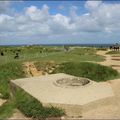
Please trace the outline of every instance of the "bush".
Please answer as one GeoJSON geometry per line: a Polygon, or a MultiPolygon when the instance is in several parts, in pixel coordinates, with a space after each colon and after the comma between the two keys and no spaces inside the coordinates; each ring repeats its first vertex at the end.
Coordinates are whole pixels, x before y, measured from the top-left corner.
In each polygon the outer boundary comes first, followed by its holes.
{"type": "Polygon", "coordinates": [[[36,99],[29,95],[23,91],[21,90],[17,90],[15,97],[16,103],[17,108],[23,113],[27,116],[29,117],[38,118],[36,119],[51,117],[59,117],[63,115],[64,115],[64,111],[63,110],[52,106],[50,107],[45,107],[36,99]]]}
{"type": "Polygon", "coordinates": [[[80,63],[66,62],[68,63],[64,63],[60,65],[60,67],[55,69],[54,72],[55,73],[57,73],[61,72],[66,73],[68,74],[73,75],[80,77],[85,77],[95,81],[106,81],[106,80],[115,78],[119,76],[119,73],[115,70],[110,67],[103,66],[98,64],[87,62],[78,62],[80,63]]]}

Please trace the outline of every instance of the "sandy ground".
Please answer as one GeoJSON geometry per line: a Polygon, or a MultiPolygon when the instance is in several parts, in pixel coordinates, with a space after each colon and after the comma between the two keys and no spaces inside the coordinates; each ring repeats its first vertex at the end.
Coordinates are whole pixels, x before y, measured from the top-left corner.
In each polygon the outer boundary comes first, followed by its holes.
{"type": "Polygon", "coordinates": [[[1,99],[0,100],[0,106],[1,106],[8,100],[1,99]]]}
{"type": "Polygon", "coordinates": [[[116,57],[105,53],[109,52],[107,51],[98,51],[97,54],[100,55],[105,56],[105,61],[101,62],[97,62],[100,64],[107,66],[112,66],[112,68],[118,70],[116,71],[120,72],[120,56],[118,56],[116,57]],[[114,60],[115,59],[117,60],[114,60]],[[113,66],[114,66],[114,67],[113,68],[113,66]]]}
{"type": "Polygon", "coordinates": [[[91,110],[83,114],[83,118],[90,118],[94,119],[98,118],[103,119],[105,118],[110,119],[120,119],[120,101],[119,103],[120,99],[120,79],[115,79],[117,80],[113,80],[109,81],[109,83],[111,86],[113,90],[115,95],[115,99],[113,99],[113,102],[116,104],[112,105],[112,104],[110,105],[102,106],[98,108],[91,110]]]}

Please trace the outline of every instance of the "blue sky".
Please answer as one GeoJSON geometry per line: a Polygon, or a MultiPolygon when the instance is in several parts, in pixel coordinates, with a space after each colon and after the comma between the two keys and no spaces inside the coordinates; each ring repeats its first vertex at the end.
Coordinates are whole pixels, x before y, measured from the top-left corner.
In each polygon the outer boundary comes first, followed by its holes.
{"type": "Polygon", "coordinates": [[[71,7],[72,6],[76,6],[78,7],[77,14],[79,14],[79,15],[84,13],[86,12],[86,8],[85,10],[84,7],[85,1],[79,1],[81,2],[77,1],[56,1],[58,2],[54,1],[29,1],[19,2],[15,2],[13,1],[11,5],[11,7],[13,7],[17,12],[21,12],[25,7],[28,7],[32,5],[37,6],[39,8],[40,8],[45,4],[49,6],[50,8],[49,12],[52,14],[55,14],[60,13],[64,15],[69,15],[69,11],[71,7]],[[61,6],[65,7],[64,8],[63,10],[62,8],[62,10],[58,8],[61,6]]]}
{"type": "Polygon", "coordinates": [[[84,1],[19,1],[21,2],[15,1],[0,1],[0,45],[7,44],[49,44],[80,43],[82,44],[87,43],[113,43],[120,42],[120,7],[120,3],[118,0],[116,1],[100,1],[102,0],[94,1],[86,1],[82,0],[84,1]]]}

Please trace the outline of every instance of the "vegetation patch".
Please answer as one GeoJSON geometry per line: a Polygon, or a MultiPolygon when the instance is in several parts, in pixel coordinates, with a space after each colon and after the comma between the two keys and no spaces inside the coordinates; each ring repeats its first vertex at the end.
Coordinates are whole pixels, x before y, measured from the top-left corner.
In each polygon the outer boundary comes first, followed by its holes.
{"type": "Polygon", "coordinates": [[[64,115],[65,114],[63,110],[59,108],[51,106],[52,107],[45,107],[36,99],[29,95],[25,92],[22,90],[17,90],[15,96],[16,105],[18,109],[28,117],[30,117],[38,119],[52,117],[59,117],[64,115]]]}
{"type": "Polygon", "coordinates": [[[0,109],[0,119],[5,119],[9,117],[11,117],[11,116],[13,113],[15,108],[15,104],[14,101],[8,100],[10,101],[8,101],[1,106],[0,109]]]}
{"type": "Polygon", "coordinates": [[[120,54],[120,51],[110,51],[105,54],[120,54]]]}
{"type": "Polygon", "coordinates": [[[101,47],[96,49],[98,50],[107,51],[108,49],[109,48],[101,47]]]}
{"type": "Polygon", "coordinates": [[[10,94],[10,84],[9,86],[10,80],[13,80],[18,78],[25,77],[24,72],[22,70],[22,65],[20,63],[16,62],[11,62],[13,63],[9,63],[0,65],[0,91],[2,95],[2,98],[8,99],[10,94]]]}
{"type": "Polygon", "coordinates": [[[96,54],[96,49],[92,48],[88,48],[90,47],[86,48],[75,48],[68,53],[74,54],[83,55],[92,55],[96,54]]]}
{"type": "Polygon", "coordinates": [[[81,77],[85,77],[95,81],[105,81],[111,79],[113,79],[119,77],[119,73],[115,70],[110,67],[103,66],[98,64],[87,62],[81,62],[77,63],[76,61],[76,63],[72,62],[65,62],[67,63],[62,63],[59,67],[54,70],[53,73],[65,73],[76,76],[81,77]]]}

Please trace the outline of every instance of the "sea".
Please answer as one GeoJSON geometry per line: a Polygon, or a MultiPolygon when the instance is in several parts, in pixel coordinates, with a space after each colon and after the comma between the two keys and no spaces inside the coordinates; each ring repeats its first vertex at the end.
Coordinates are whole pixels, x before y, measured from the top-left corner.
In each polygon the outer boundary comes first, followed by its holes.
{"type": "Polygon", "coordinates": [[[111,43],[112,44],[27,44],[13,45],[0,45],[1,46],[6,46],[4,47],[9,46],[74,46],[87,47],[98,47],[99,48],[108,47],[112,45],[115,45],[111,43]]]}

